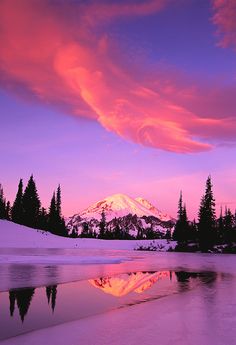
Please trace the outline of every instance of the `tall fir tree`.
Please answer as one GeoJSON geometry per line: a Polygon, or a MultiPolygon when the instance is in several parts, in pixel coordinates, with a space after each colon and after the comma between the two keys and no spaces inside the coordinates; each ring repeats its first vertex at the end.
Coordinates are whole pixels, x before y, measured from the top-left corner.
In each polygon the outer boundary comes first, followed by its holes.
{"type": "Polygon", "coordinates": [[[182,192],[181,190],[178,205],[178,209],[177,213],[178,217],[177,220],[173,234],[173,239],[179,242],[180,243],[190,240],[190,232],[189,225],[186,208],[186,207],[185,203],[183,207],[183,203],[182,192]]]}
{"type": "Polygon", "coordinates": [[[235,239],[234,232],[234,217],[230,209],[226,207],[225,210],[225,214],[223,218],[224,228],[224,238],[226,243],[231,244],[234,240],[235,239]]]}
{"type": "Polygon", "coordinates": [[[224,222],[222,210],[222,206],[221,205],[220,211],[220,215],[218,219],[217,220],[217,243],[220,244],[224,243],[225,239],[225,237],[224,222]]]}
{"type": "Polygon", "coordinates": [[[56,194],[56,208],[58,217],[61,218],[61,188],[59,183],[56,194]]]}
{"type": "Polygon", "coordinates": [[[11,206],[9,201],[7,201],[6,206],[5,212],[6,218],[7,220],[11,220],[11,206]]]}
{"type": "Polygon", "coordinates": [[[212,188],[211,176],[208,176],[206,183],[205,192],[201,200],[198,217],[199,217],[198,229],[199,231],[199,241],[200,249],[205,252],[211,249],[216,241],[216,226],[215,205],[215,201],[213,193],[212,188]]]}
{"type": "Polygon", "coordinates": [[[39,215],[39,212],[41,204],[38,194],[35,181],[34,182],[33,175],[31,175],[27,185],[24,192],[22,200],[23,210],[23,224],[28,226],[30,227],[37,228],[39,215]]]}
{"type": "Polygon", "coordinates": [[[24,219],[23,210],[23,181],[24,180],[20,179],[18,187],[18,189],[15,200],[12,207],[11,215],[12,221],[19,224],[23,224],[23,217],[24,219]]]}
{"type": "Polygon", "coordinates": [[[1,184],[0,185],[0,219],[6,219],[6,200],[5,200],[3,188],[1,184]]]}
{"type": "Polygon", "coordinates": [[[62,215],[62,209],[61,205],[62,203],[61,192],[61,188],[59,183],[57,190],[56,197],[56,206],[57,218],[59,233],[59,235],[64,236],[68,236],[68,234],[65,223],[64,217],[62,215]]]}
{"type": "Polygon", "coordinates": [[[61,214],[61,189],[59,184],[56,195],[54,191],[51,201],[49,210],[48,221],[48,229],[53,233],[62,236],[66,236],[68,235],[64,219],[61,214]]]}
{"type": "Polygon", "coordinates": [[[42,209],[41,207],[39,211],[38,224],[38,228],[42,230],[48,230],[48,215],[46,210],[43,206],[42,209]]]}
{"type": "Polygon", "coordinates": [[[107,223],[106,222],[106,218],[104,210],[102,210],[100,223],[99,224],[99,237],[101,238],[105,238],[106,232],[107,223]]]}
{"type": "Polygon", "coordinates": [[[56,202],[55,191],[51,199],[49,210],[48,219],[48,223],[49,231],[56,234],[57,232],[57,215],[56,202]]]}

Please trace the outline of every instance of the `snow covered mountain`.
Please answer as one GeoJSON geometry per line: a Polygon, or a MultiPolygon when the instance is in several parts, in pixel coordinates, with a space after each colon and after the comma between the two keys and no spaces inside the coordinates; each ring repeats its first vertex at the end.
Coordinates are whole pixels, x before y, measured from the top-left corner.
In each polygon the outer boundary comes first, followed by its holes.
{"type": "Polygon", "coordinates": [[[104,212],[106,216],[107,221],[109,221],[116,217],[117,218],[123,217],[129,214],[136,215],[139,217],[146,216],[154,216],[159,218],[160,220],[167,221],[171,220],[171,217],[163,213],[157,209],[150,203],[146,200],[142,198],[138,198],[134,199],[126,195],[122,194],[115,194],[104,199],[94,204],[83,211],[79,214],[82,218],[87,219],[101,219],[101,213],[104,212]]]}
{"type": "Polygon", "coordinates": [[[81,212],[67,219],[67,225],[70,230],[76,231],[79,235],[83,232],[85,224],[87,228],[86,231],[93,235],[99,233],[99,225],[102,213],[104,213],[106,218],[107,226],[110,232],[114,232],[117,227],[121,228],[122,231],[134,238],[139,237],[147,238],[146,232],[151,230],[159,234],[157,237],[161,237],[161,233],[166,233],[167,229],[173,228],[174,219],[167,214],[163,213],[146,200],[140,197],[135,199],[123,194],[115,194],[97,202],[81,212]]]}

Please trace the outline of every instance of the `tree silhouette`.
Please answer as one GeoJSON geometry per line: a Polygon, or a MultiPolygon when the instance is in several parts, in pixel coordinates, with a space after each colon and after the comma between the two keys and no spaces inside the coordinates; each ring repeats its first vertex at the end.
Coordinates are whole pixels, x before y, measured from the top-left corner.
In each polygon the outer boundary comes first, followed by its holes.
{"type": "Polygon", "coordinates": [[[49,304],[51,304],[52,311],[54,312],[56,304],[57,289],[57,285],[53,285],[51,286],[47,286],[46,288],[46,292],[48,303],[49,304]]]}
{"type": "Polygon", "coordinates": [[[9,300],[10,304],[9,308],[10,312],[10,316],[13,316],[15,308],[15,303],[16,299],[15,292],[14,290],[10,290],[9,293],[9,300]]]}
{"type": "Polygon", "coordinates": [[[106,218],[104,210],[102,210],[100,223],[99,224],[99,238],[103,238],[105,237],[106,229],[106,218]]]}
{"type": "Polygon", "coordinates": [[[59,184],[56,195],[54,191],[51,201],[49,209],[48,222],[48,227],[49,231],[57,235],[63,236],[67,236],[68,235],[64,219],[61,215],[61,189],[59,184]]]}
{"type": "Polygon", "coordinates": [[[20,179],[18,187],[18,189],[15,200],[13,204],[12,211],[12,221],[16,223],[21,224],[23,223],[23,181],[24,180],[20,179]]]}
{"type": "Polygon", "coordinates": [[[213,194],[212,187],[211,177],[209,175],[206,182],[206,186],[205,193],[201,200],[199,211],[199,222],[198,226],[199,232],[199,241],[200,249],[204,252],[208,251],[210,248],[211,250],[216,239],[216,225],[215,206],[215,202],[213,194]]]}
{"type": "Polygon", "coordinates": [[[11,316],[13,315],[15,307],[15,302],[16,300],[17,304],[21,320],[24,322],[25,316],[26,316],[30,306],[34,293],[35,289],[33,288],[25,288],[27,289],[12,290],[9,292],[10,306],[10,312],[11,316]]]}
{"type": "Polygon", "coordinates": [[[178,210],[177,212],[178,216],[177,220],[173,234],[173,239],[179,242],[179,243],[186,242],[186,241],[191,239],[190,228],[187,215],[186,207],[185,203],[183,207],[182,191],[181,190],[178,205],[178,210]]]}
{"type": "Polygon", "coordinates": [[[22,200],[23,208],[23,224],[28,226],[31,227],[36,228],[38,224],[39,210],[40,210],[41,202],[40,202],[35,182],[33,178],[32,174],[25,189],[22,200]]]}
{"type": "Polygon", "coordinates": [[[0,219],[6,219],[6,201],[4,197],[4,194],[2,185],[0,183],[0,219]]]}

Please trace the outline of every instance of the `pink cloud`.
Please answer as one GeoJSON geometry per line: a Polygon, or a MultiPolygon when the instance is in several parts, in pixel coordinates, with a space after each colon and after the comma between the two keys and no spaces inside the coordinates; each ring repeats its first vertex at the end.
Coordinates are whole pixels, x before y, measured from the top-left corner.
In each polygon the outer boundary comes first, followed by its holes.
{"type": "Polygon", "coordinates": [[[104,30],[95,30],[101,23],[124,16],[140,16],[160,12],[170,1],[159,0],[134,3],[130,2],[108,5],[108,2],[91,2],[87,5],[70,2],[31,1],[27,0],[2,0],[0,7],[0,65],[2,77],[0,81],[3,87],[17,91],[23,89],[27,95],[47,104],[56,105],[63,110],[78,116],[83,116],[96,120],[108,130],[112,131],[124,138],[143,145],[175,152],[197,152],[211,149],[215,143],[233,142],[236,125],[234,114],[225,114],[226,92],[220,87],[209,88],[189,82],[185,76],[181,76],[167,68],[163,73],[160,67],[150,77],[141,67],[131,66],[121,55],[115,41],[109,37],[104,30]],[[222,101],[222,112],[219,108],[218,99],[222,101]],[[200,104],[206,104],[203,109],[200,104]],[[216,93],[219,97],[215,101],[216,93]]]}

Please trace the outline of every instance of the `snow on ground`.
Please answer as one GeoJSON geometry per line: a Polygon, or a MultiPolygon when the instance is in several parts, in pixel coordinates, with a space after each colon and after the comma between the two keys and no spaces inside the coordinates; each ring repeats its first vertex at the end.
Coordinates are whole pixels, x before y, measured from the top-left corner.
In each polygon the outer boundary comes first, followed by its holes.
{"type": "Polygon", "coordinates": [[[151,244],[160,247],[160,251],[165,251],[176,246],[175,242],[170,243],[165,240],[106,240],[82,238],[67,238],[54,235],[50,233],[20,225],[4,220],[0,220],[0,264],[6,263],[9,264],[21,264],[25,263],[38,264],[108,264],[115,264],[131,260],[130,256],[126,251],[133,250],[140,246],[148,246],[151,244]],[[61,253],[55,252],[42,252],[47,249],[61,249],[61,253]],[[41,249],[40,253],[32,252],[32,249],[41,249]],[[25,249],[25,252],[14,251],[12,249],[25,249]],[[114,256],[111,251],[121,251],[114,256]],[[70,253],[64,251],[67,249],[71,249],[70,253]],[[78,249],[78,251],[73,251],[73,249],[78,249]],[[83,250],[88,250],[85,254],[83,250]]]}
{"type": "Polygon", "coordinates": [[[67,238],[54,235],[50,233],[20,225],[4,220],[0,220],[0,248],[79,248],[83,249],[87,248],[92,249],[106,249],[127,250],[131,250],[135,249],[139,246],[148,246],[151,242],[153,245],[160,246],[164,252],[171,247],[174,248],[176,244],[175,242],[169,242],[165,240],[106,240],[82,238],[67,238]]]}

